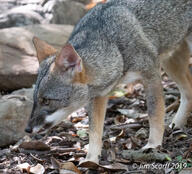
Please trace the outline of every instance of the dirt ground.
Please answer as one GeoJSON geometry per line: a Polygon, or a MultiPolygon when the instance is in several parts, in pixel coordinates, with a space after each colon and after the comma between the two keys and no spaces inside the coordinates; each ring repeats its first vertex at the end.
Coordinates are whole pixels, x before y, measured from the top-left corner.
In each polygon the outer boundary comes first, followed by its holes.
{"type": "MultiPolygon", "coordinates": [[[[82,109],[71,115],[66,122],[64,122],[50,130],[47,134],[26,136],[14,145],[0,149],[0,174],[3,173],[17,174],[22,173],[44,173],[49,174],[64,173],[68,174],[73,173],[85,173],[122,174],[126,173],[143,174],[165,174],[186,173],[184,172],[192,173],[192,123],[189,118],[187,127],[182,130],[166,128],[162,147],[155,150],[150,149],[143,151],[139,150],[147,143],[149,129],[148,120],[146,110],[147,110],[144,91],[141,84],[127,87],[121,86],[111,94],[112,96],[109,102],[104,126],[103,145],[102,154],[100,158],[100,165],[89,163],[79,166],[79,161],[86,156],[88,140],[88,117],[85,109],[82,109]]],[[[170,122],[178,107],[179,99],[179,93],[175,83],[169,80],[165,74],[163,76],[163,83],[166,102],[166,126],[170,122]]]]}

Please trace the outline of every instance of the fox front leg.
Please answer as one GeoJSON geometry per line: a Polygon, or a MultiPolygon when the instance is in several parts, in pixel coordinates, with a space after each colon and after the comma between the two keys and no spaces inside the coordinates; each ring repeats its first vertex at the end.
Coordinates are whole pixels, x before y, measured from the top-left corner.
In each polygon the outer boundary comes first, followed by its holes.
{"type": "Polygon", "coordinates": [[[101,153],[102,145],[102,139],[104,122],[106,110],[107,103],[108,101],[108,97],[104,96],[105,97],[96,97],[90,104],[88,110],[89,108],[89,148],[88,153],[86,157],[85,161],[91,161],[97,163],[99,163],[99,157],[101,153]]]}
{"type": "Polygon", "coordinates": [[[143,148],[144,149],[151,148],[155,148],[160,145],[162,144],[163,137],[164,131],[164,122],[165,108],[163,92],[162,88],[161,79],[160,77],[157,77],[150,80],[146,80],[147,83],[144,84],[145,88],[147,103],[148,114],[149,118],[149,122],[150,130],[148,142],[143,148]]]}

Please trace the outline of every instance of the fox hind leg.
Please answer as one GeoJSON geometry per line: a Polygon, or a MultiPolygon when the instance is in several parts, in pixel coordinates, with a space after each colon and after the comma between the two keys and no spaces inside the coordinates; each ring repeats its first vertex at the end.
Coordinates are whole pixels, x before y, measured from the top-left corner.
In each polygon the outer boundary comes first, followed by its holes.
{"type": "Polygon", "coordinates": [[[192,77],[188,67],[189,65],[190,51],[188,45],[186,41],[184,41],[176,48],[177,49],[168,56],[162,58],[162,65],[167,74],[172,78],[172,80],[176,82],[178,86],[181,96],[181,102],[178,110],[170,126],[172,127],[175,126],[180,128],[184,126],[187,122],[187,118],[192,110],[192,77]]]}

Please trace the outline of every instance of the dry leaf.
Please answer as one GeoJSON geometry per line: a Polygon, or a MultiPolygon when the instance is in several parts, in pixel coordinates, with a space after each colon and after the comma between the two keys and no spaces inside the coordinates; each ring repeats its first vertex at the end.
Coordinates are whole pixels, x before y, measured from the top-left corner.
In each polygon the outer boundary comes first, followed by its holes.
{"type": "Polygon", "coordinates": [[[31,166],[27,163],[23,163],[16,166],[20,169],[21,173],[22,172],[26,171],[28,174],[31,166]]]}
{"type": "Polygon", "coordinates": [[[117,109],[117,111],[126,116],[132,118],[137,119],[135,118],[139,118],[140,115],[136,110],[132,109],[117,109]]]}
{"type": "Polygon", "coordinates": [[[79,166],[82,167],[88,168],[91,169],[95,169],[102,168],[106,170],[116,171],[120,171],[122,170],[126,171],[128,170],[127,166],[119,163],[116,163],[108,165],[100,165],[91,161],[84,161],[86,162],[81,162],[79,166]]]}
{"type": "Polygon", "coordinates": [[[132,83],[126,86],[126,97],[129,97],[133,95],[134,91],[134,84],[132,83]]]}
{"type": "Polygon", "coordinates": [[[30,150],[45,151],[49,151],[50,149],[50,147],[46,144],[40,141],[31,141],[29,142],[24,142],[18,147],[21,148],[22,148],[26,150],[30,150]]]}
{"type": "Polygon", "coordinates": [[[44,174],[45,170],[45,169],[42,165],[38,163],[36,166],[30,168],[30,173],[35,174],[44,174]]]}
{"type": "Polygon", "coordinates": [[[91,169],[96,169],[100,166],[98,164],[91,161],[81,161],[79,165],[81,167],[83,167],[91,169]]]}
{"type": "Polygon", "coordinates": [[[128,167],[127,166],[120,163],[113,163],[115,164],[105,165],[100,165],[100,167],[101,167],[108,170],[115,171],[123,171],[121,170],[126,171],[128,170],[128,167]]]}
{"type": "Polygon", "coordinates": [[[77,173],[72,171],[61,169],[60,171],[59,169],[59,174],[77,174],[77,173]]]}
{"type": "Polygon", "coordinates": [[[61,165],[60,172],[61,174],[61,171],[66,170],[74,172],[78,174],[82,174],[81,173],[77,167],[71,162],[65,162],[67,163],[62,163],[61,165]]]}
{"type": "Polygon", "coordinates": [[[73,173],[77,174],[81,174],[81,173],[77,167],[71,162],[62,163],[57,160],[56,159],[52,157],[51,160],[51,162],[53,166],[55,169],[59,169],[60,174],[73,174],[73,173]]]}

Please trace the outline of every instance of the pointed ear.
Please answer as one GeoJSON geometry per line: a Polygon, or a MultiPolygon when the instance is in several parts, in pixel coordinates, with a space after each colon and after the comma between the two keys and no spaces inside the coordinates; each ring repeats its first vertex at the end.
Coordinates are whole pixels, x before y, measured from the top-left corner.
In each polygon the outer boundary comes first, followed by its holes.
{"type": "Polygon", "coordinates": [[[36,37],[33,37],[33,43],[35,47],[37,52],[37,56],[39,63],[40,63],[49,56],[57,52],[57,50],[55,48],[48,44],[44,41],[43,41],[36,37]]]}
{"type": "Polygon", "coordinates": [[[66,44],[62,49],[59,54],[56,58],[56,59],[55,63],[58,68],[62,71],[67,71],[67,70],[72,68],[76,72],[82,72],[83,67],[81,58],[80,57],[75,50],[72,45],[68,44],[66,44]]]}

